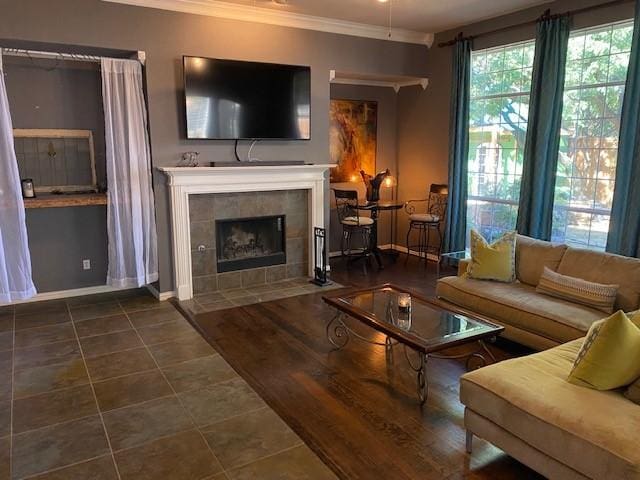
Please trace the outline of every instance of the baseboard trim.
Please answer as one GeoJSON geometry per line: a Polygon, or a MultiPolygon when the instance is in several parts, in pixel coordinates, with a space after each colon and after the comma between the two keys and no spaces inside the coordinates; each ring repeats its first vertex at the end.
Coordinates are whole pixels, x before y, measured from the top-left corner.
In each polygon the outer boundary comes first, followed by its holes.
{"type": "Polygon", "coordinates": [[[176,295],[175,291],[160,292],[151,284],[147,285],[146,286],[147,290],[157,299],[160,301],[166,301],[170,299],[171,298],[176,297],[176,295]]]}
{"type": "MultiPolygon", "coordinates": [[[[395,244],[391,245],[392,244],[387,244],[383,245],[379,245],[381,250],[389,250],[393,249],[401,253],[407,253],[408,251],[407,247],[395,244]]],[[[335,258],[343,256],[339,250],[335,252],[330,252],[329,255],[330,258],[335,258]]],[[[438,261],[438,256],[431,254],[427,254],[427,259],[431,261],[438,261]]],[[[413,256],[420,257],[419,253],[413,250],[409,250],[409,254],[413,256]]]]}
{"type": "MultiPolygon", "coordinates": [[[[407,253],[408,251],[407,247],[398,245],[394,245],[393,248],[398,251],[402,253],[407,253]]],[[[437,262],[440,258],[436,255],[432,254],[427,254],[427,258],[428,260],[437,262]]],[[[414,250],[410,250],[409,253],[410,255],[418,257],[422,257],[421,256],[418,252],[414,250]]],[[[387,249],[391,248],[391,245],[384,245],[379,248],[383,249],[387,249]]]]}
{"type": "Polygon", "coordinates": [[[41,301],[63,299],[72,297],[97,294],[102,293],[107,293],[126,289],[112,287],[106,285],[87,287],[82,288],[39,293],[29,299],[11,302],[10,305],[19,304],[37,302],[41,301]]]}

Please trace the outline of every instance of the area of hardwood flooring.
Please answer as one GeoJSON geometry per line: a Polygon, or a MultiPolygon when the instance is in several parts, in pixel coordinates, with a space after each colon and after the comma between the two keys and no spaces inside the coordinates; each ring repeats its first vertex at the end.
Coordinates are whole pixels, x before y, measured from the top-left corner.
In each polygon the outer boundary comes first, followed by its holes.
{"type": "MultiPolygon", "coordinates": [[[[199,314],[195,318],[196,327],[232,366],[341,479],[540,479],[538,475],[489,444],[476,439],[472,456],[466,454],[464,446],[463,407],[459,401],[459,377],[465,372],[462,363],[449,360],[432,360],[430,364],[430,397],[422,409],[416,400],[415,379],[398,349],[389,365],[383,348],[353,341],[343,350],[333,351],[325,336],[325,326],[334,312],[323,303],[321,294],[310,294],[216,312],[199,314]]],[[[426,270],[412,258],[406,264],[402,258],[382,271],[371,271],[365,276],[360,269],[347,270],[339,260],[332,262],[332,277],[344,285],[359,286],[392,282],[432,295],[435,284],[435,269],[431,263],[426,270]]],[[[516,346],[500,343],[492,348],[497,357],[503,359],[523,352],[516,346]]],[[[372,337],[372,333],[351,322],[350,326],[362,334],[372,337]]]]}

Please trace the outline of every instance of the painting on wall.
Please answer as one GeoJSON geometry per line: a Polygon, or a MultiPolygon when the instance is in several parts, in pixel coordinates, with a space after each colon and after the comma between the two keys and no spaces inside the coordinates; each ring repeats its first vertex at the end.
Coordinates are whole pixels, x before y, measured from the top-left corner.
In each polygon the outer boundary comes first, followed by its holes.
{"type": "Polygon", "coordinates": [[[373,101],[332,99],[330,105],[330,154],[331,162],[339,166],[330,170],[330,179],[331,183],[361,181],[360,171],[364,170],[368,175],[375,175],[376,167],[377,133],[377,102],[373,101]]]}

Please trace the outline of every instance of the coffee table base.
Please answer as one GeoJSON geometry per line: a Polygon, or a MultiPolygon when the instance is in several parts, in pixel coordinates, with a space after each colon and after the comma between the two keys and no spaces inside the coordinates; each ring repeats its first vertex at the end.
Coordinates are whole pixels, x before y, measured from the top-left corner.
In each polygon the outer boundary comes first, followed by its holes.
{"type": "MultiPolygon", "coordinates": [[[[477,351],[455,355],[446,355],[434,353],[424,353],[413,349],[403,344],[404,355],[410,367],[416,374],[416,384],[418,396],[421,406],[428,400],[428,377],[427,366],[429,358],[454,360],[466,358],[465,368],[471,371],[471,361],[475,359],[482,363],[476,368],[489,365],[485,353],[492,362],[496,362],[496,358],[487,346],[483,339],[474,341],[480,346],[477,351]],[[419,356],[416,362],[410,358],[409,349],[419,356]]],[[[351,336],[370,344],[384,347],[387,355],[391,354],[394,346],[400,343],[387,336],[384,343],[371,340],[359,334],[345,324],[343,319],[348,316],[339,310],[334,317],[327,323],[326,334],[328,341],[338,349],[342,349],[349,343],[351,336]]]]}

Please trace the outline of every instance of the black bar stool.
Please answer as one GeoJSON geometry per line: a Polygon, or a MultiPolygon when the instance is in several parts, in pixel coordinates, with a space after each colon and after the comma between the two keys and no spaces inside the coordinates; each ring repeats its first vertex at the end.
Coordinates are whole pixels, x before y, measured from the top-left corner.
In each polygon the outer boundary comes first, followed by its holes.
{"type": "Polygon", "coordinates": [[[405,210],[409,216],[410,221],[406,239],[407,249],[407,260],[411,250],[417,251],[420,259],[424,258],[426,267],[429,253],[434,254],[440,258],[443,239],[441,225],[445,219],[447,206],[448,192],[448,186],[443,184],[432,184],[429,190],[428,197],[425,199],[407,201],[405,205],[405,210]],[[428,204],[425,213],[416,213],[416,204],[425,202],[428,204]],[[411,233],[415,230],[418,234],[418,243],[413,245],[409,244],[411,233]],[[431,243],[431,232],[434,231],[439,239],[437,245],[431,243]]]}
{"type": "Polygon", "coordinates": [[[371,230],[374,223],[373,219],[367,216],[360,216],[358,207],[358,192],[354,190],[343,190],[333,189],[338,217],[343,230],[341,241],[341,252],[343,257],[347,257],[351,261],[363,258],[369,260],[371,253],[371,230]],[[352,239],[355,237],[361,239],[361,246],[358,248],[352,248],[352,239]]]}

